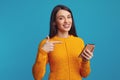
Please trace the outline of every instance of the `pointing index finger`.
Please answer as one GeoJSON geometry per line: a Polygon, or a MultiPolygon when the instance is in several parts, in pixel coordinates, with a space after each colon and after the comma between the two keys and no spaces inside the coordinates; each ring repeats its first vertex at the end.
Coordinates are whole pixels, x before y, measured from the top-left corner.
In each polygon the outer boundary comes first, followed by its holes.
{"type": "Polygon", "coordinates": [[[61,41],[51,41],[51,43],[56,44],[61,44],[63,42],[61,41]]]}

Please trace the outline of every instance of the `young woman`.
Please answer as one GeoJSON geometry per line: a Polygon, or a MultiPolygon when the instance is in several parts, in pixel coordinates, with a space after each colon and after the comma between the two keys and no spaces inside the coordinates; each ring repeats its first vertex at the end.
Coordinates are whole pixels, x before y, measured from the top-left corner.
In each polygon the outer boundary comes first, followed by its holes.
{"type": "Polygon", "coordinates": [[[40,43],[38,50],[38,52],[35,63],[33,66],[33,75],[35,80],[42,80],[46,71],[46,64],[49,63],[50,67],[50,69],[49,80],[82,80],[82,77],[86,77],[89,75],[90,71],[90,61],[88,61],[92,58],[93,54],[93,53],[88,50],[82,53],[81,57],[78,57],[83,49],[84,47],[84,41],[79,37],[77,37],[73,16],[71,10],[67,7],[63,5],[56,5],[51,14],[50,25],[50,32],[46,39],[43,39],[40,43]]]}

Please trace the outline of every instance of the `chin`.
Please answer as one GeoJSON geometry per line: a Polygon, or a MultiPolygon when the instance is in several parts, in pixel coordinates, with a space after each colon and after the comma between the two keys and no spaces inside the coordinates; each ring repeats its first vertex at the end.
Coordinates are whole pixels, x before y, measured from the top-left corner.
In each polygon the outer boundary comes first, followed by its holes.
{"type": "Polygon", "coordinates": [[[66,29],[63,31],[68,32],[70,31],[70,29],[66,29]]]}

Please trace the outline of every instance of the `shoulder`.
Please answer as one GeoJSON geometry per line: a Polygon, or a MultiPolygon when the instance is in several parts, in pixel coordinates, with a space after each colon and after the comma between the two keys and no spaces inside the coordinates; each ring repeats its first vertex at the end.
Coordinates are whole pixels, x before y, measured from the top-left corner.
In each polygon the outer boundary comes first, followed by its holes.
{"type": "Polygon", "coordinates": [[[84,43],[84,40],[80,37],[78,37],[71,35],[71,39],[72,37],[74,41],[75,39],[75,41],[84,43]]]}
{"type": "Polygon", "coordinates": [[[83,49],[85,44],[84,45],[84,41],[81,37],[71,36],[73,38],[73,42],[77,45],[79,46],[80,49],[81,47],[81,51],[83,49]]]}
{"type": "Polygon", "coordinates": [[[46,42],[47,39],[42,39],[39,43],[39,47],[43,46],[46,42]]]}

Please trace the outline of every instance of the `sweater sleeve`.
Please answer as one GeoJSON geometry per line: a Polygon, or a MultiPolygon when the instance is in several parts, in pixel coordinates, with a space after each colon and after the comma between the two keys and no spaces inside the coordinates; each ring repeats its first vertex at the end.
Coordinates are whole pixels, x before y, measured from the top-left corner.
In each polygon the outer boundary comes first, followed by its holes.
{"type": "Polygon", "coordinates": [[[46,52],[42,49],[41,48],[45,42],[46,41],[42,41],[39,46],[37,55],[35,63],[33,66],[32,70],[33,76],[35,80],[42,80],[43,76],[44,77],[46,70],[46,65],[48,61],[48,56],[46,52]]]}
{"type": "Polygon", "coordinates": [[[81,63],[80,73],[82,77],[87,77],[90,73],[90,61],[84,62],[83,60],[81,63]]]}
{"type": "MultiPolygon", "coordinates": [[[[80,73],[82,77],[87,77],[90,73],[91,69],[90,71],[90,61],[88,61],[84,62],[83,59],[81,62],[80,73]]],[[[82,39],[81,44],[81,50],[83,50],[85,46],[84,45],[84,41],[82,39]]],[[[81,59],[82,59],[82,58],[81,57],[81,59]]]]}

